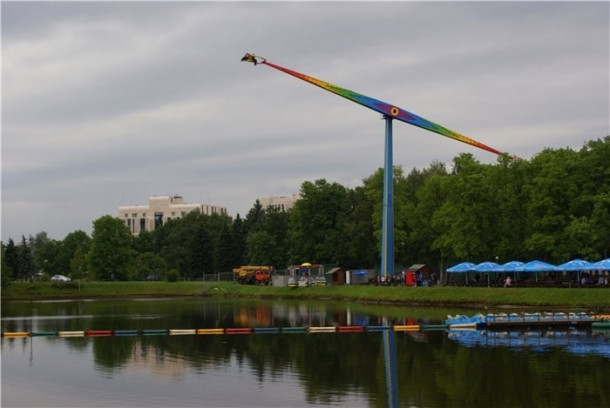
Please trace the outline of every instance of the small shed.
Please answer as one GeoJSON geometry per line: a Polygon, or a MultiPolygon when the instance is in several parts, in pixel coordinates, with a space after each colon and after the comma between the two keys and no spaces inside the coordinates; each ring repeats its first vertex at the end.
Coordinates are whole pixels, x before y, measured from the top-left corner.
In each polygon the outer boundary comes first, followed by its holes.
{"type": "Polygon", "coordinates": [[[370,282],[374,282],[376,274],[374,269],[363,269],[359,270],[351,270],[350,273],[349,280],[348,284],[369,284],[370,282]]]}
{"type": "Polygon", "coordinates": [[[408,268],[404,271],[405,279],[407,286],[412,286],[417,282],[418,285],[421,285],[423,281],[428,282],[430,278],[432,271],[430,267],[424,264],[413,264],[408,268]],[[421,279],[419,278],[421,273],[421,279]]]}
{"type": "Polygon", "coordinates": [[[334,267],[325,274],[330,276],[330,281],[328,282],[332,285],[345,285],[346,283],[346,270],[343,268],[339,267],[334,267]]]}

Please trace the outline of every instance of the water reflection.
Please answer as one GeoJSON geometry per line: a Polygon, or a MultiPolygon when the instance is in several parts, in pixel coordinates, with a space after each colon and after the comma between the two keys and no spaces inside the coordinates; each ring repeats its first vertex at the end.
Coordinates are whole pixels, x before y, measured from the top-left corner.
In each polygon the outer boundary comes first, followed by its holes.
{"type": "Polygon", "coordinates": [[[387,403],[388,408],[394,408],[398,407],[398,389],[396,349],[396,335],[394,331],[384,330],[382,336],[383,336],[384,356],[384,361],[386,385],[387,403]]]}
{"type": "MultiPolygon", "coordinates": [[[[283,333],[277,334],[92,337],[70,338],[45,337],[2,339],[2,406],[227,406],[282,406],[419,407],[610,406],[610,392],[607,387],[609,355],[599,351],[609,350],[608,335],[568,332],[555,335],[557,343],[565,336],[567,344],[550,346],[539,352],[551,338],[549,332],[529,336],[537,342],[536,346],[523,346],[526,336],[516,337],[510,333],[493,333],[455,334],[442,331],[404,332],[381,330],[377,332],[347,333],[283,333]],[[576,353],[577,348],[597,340],[598,352],[576,353]],[[23,389],[44,390],[46,398],[39,400],[23,389]]],[[[346,305],[336,302],[216,301],[173,300],[113,301],[2,304],[2,331],[11,331],[195,329],[222,327],[276,327],[435,324],[457,311],[383,306],[346,305]]]]}
{"type": "Polygon", "coordinates": [[[541,352],[553,349],[559,349],[579,355],[598,355],[610,358],[610,331],[595,331],[589,332],[581,330],[555,330],[533,331],[521,331],[517,330],[507,331],[469,330],[459,331],[451,330],[448,334],[448,338],[468,347],[482,346],[489,347],[528,348],[532,350],[541,352]]]}

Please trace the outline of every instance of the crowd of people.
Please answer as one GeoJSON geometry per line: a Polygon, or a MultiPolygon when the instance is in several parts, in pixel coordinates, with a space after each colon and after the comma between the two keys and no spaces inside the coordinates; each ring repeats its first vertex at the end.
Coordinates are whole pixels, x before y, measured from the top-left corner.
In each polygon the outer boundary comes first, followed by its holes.
{"type": "Polygon", "coordinates": [[[407,277],[407,272],[403,271],[402,270],[401,274],[392,275],[387,278],[378,275],[374,278],[369,280],[369,284],[373,284],[379,286],[399,286],[403,285],[410,286],[424,286],[422,287],[432,286],[437,284],[438,280],[434,272],[430,273],[427,279],[420,270],[415,276],[417,277],[411,282],[407,277]]]}

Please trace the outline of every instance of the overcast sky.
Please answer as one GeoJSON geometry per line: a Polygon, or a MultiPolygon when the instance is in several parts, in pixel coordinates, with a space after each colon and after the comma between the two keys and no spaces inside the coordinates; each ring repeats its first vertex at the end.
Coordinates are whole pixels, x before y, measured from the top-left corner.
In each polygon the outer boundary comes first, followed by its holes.
{"type": "MultiPolygon", "coordinates": [[[[228,2],[42,3],[2,1],[2,241],[45,231],[52,238],[61,239],[74,230],[92,231],[92,221],[107,214],[117,216],[119,205],[147,204],[149,196],[180,194],[189,203],[206,203],[227,207],[230,216],[245,215],[258,197],[298,193],[302,182],[323,178],[353,188],[383,165],[384,125],[379,114],[266,66],[239,62],[245,52],[254,52],[277,64],[401,107],[499,150],[528,159],[548,148],[581,148],[585,142],[609,135],[609,2],[454,2],[450,3],[382,2],[228,2]]],[[[427,168],[434,160],[448,164],[460,153],[470,153],[483,163],[495,163],[494,154],[400,122],[394,122],[394,163],[406,170],[427,168]]]]}

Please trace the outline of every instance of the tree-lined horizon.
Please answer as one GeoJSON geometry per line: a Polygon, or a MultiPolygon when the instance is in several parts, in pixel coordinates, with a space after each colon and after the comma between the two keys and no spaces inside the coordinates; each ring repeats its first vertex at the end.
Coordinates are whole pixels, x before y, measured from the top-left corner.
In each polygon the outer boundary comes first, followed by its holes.
{"type": "MultiPolygon", "coordinates": [[[[394,246],[397,269],[418,263],[426,264],[439,271],[461,261],[479,262],[490,260],[502,263],[514,260],[527,261],[537,259],[558,264],[578,257],[592,261],[607,258],[610,252],[610,137],[587,142],[579,151],[567,148],[544,150],[530,160],[513,160],[507,155],[499,156],[495,164],[482,164],[470,154],[460,154],[449,164],[434,162],[424,169],[413,169],[406,175],[400,166],[394,168],[394,246]]],[[[140,280],[152,275],[170,279],[198,279],[204,274],[229,272],[235,267],[246,264],[271,265],[278,269],[305,262],[339,265],[347,269],[379,268],[383,170],[380,168],[352,189],[324,179],[303,182],[300,189],[301,198],[290,211],[264,210],[258,200],[245,216],[205,215],[195,211],[180,219],[168,221],[153,232],[144,231],[134,238],[122,220],[109,215],[94,219],[92,237],[81,231],[70,232],[63,240],[50,240],[44,232],[15,243],[12,238],[2,245],[2,281],[29,279],[40,270],[48,275],[61,274],[99,280],[140,280]]]]}

